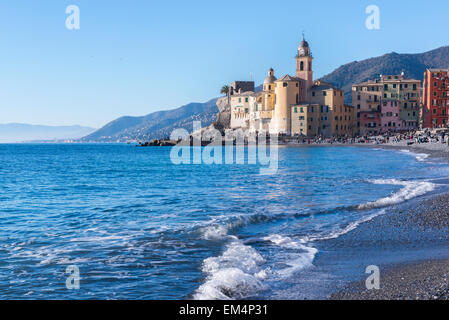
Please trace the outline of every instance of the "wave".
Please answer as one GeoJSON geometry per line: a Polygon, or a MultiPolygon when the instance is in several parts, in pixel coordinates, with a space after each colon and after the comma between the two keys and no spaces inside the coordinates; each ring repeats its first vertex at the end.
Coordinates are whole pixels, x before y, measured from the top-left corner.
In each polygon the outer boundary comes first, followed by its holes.
{"type": "Polygon", "coordinates": [[[308,267],[313,266],[313,262],[318,251],[317,249],[306,245],[305,239],[293,240],[289,237],[282,236],[277,234],[273,234],[264,238],[265,241],[269,241],[283,248],[290,249],[295,249],[295,253],[296,257],[294,259],[290,259],[284,262],[288,267],[280,270],[275,271],[275,273],[284,277],[289,277],[295,273],[308,267]]]}
{"type": "Polygon", "coordinates": [[[356,229],[359,225],[372,220],[373,219],[386,213],[386,209],[382,209],[375,213],[356,221],[350,223],[345,227],[338,230],[331,231],[331,232],[324,235],[309,236],[304,239],[307,241],[311,241],[328,240],[335,239],[356,229]]]}
{"type": "Polygon", "coordinates": [[[368,182],[380,185],[392,185],[403,186],[400,190],[380,199],[362,204],[304,213],[282,213],[274,215],[262,214],[255,214],[246,216],[216,217],[206,225],[196,229],[204,240],[212,240],[229,241],[223,252],[220,256],[207,258],[203,261],[202,270],[206,275],[206,280],[193,294],[194,299],[202,300],[207,299],[218,300],[243,299],[254,296],[259,292],[266,289],[267,279],[283,281],[298,272],[312,266],[318,250],[312,246],[312,242],[326,240],[335,239],[356,229],[360,225],[373,219],[385,213],[387,209],[375,210],[364,215],[363,211],[381,208],[400,203],[425,194],[434,190],[437,184],[427,181],[404,181],[396,179],[376,179],[368,182]],[[279,254],[269,258],[276,260],[276,268],[267,267],[267,262],[261,254],[254,248],[240,240],[235,236],[229,234],[232,230],[247,225],[262,223],[293,217],[300,217],[335,213],[337,211],[355,211],[364,216],[355,221],[343,223],[338,227],[333,227],[325,232],[317,234],[310,234],[297,239],[277,234],[270,234],[257,241],[267,242],[280,247],[279,254]]]}
{"type": "Polygon", "coordinates": [[[395,179],[378,179],[376,180],[371,180],[370,182],[375,184],[394,185],[400,185],[404,187],[397,192],[388,197],[382,198],[375,201],[366,203],[358,206],[358,209],[370,209],[384,207],[400,203],[425,194],[434,190],[436,185],[427,181],[403,181],[395,179]]]}
{"type": "Polygon", "coordinates": [[[222,256],[208,258],[204,260],[202,270],[208,275],[205,283],[199,287],[194,295],[194,299],[199,300],[220,300],[243,299],[252,295],[266,288],[262,281],[266,277],[266,271],[260,267],[265,263],[265,259],[253,248],[243,244],[239,239],[234,239],[227,247],[222,256]]]}
{"type": "Polygon", "coordinates": [[[426,160],[430,155],[428,154],[422,153],[418,153],[412,152],[409,150],[405,149],[401,149],[400,152],[410,155],[414,156],[418,161],[422,162],[426,160]]]}

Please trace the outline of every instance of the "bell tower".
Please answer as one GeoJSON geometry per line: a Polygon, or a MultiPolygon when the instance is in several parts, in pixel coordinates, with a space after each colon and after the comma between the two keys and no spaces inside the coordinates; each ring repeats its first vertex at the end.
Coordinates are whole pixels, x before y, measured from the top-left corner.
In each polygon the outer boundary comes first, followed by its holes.
{"type": "Polygon", "coordinates": [[[312,63],[313,57],[312,57],[309,45],[307,41],[306,42],[303,33],[303,39],[300,43],[298,49],[298,53],[296,57],[296,77],[302,79],[306,82],[306,88],[309,89],[313,84],[313,74],[312,63]]]}

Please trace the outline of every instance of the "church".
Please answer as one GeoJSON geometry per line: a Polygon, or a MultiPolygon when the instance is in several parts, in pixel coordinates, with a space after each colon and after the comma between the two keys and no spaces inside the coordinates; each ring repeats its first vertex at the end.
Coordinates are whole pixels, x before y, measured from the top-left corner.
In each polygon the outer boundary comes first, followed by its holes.
{"type": "Polygon", "coordinates": [[[270,68],[262,86],[262,90],[257,93],[254,87],[254,82],[248,82],[236,81],[231,84],[228,96],[231,109],[231,129],[240,129],[255,132],[265,131],[274,134],[293,136],[301,136],[313,138],[318,137],[348,137],[353,136],[356,130],[356,123],[354,107],[344,105],[344,91],[339,89],[328,83],[319,80],[313,81],[313,58],[309,44],[304,38],[299,45],[296,60],[296,74],[292,76],[287,74],[280,78],[276,78],[274,70],[270,68]]]}

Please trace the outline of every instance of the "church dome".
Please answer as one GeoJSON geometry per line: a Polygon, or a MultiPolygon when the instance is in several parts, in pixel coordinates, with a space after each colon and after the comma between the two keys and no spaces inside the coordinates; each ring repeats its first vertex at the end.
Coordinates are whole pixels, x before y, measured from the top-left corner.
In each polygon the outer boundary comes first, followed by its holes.
{"type": "Polygon", "coordinates": [[[268,72],[268,76],[265,78],[264,83],[265,84],[270,84],[274,83],[277,79],[274,75],[274,71],[271,67],[268,72]]]}
{"type": "Polygon", "coordinates": [[[309,48],[309,46],[308,42],[303,39],[300,43],[299,46],[299,48],[309,48]]]}
{"type": "Polygon", "coordinates": [[[298,50],[298,56],[309,56],[311,51],[308,43],[305,39],[303,33],[303,38],[299,45],[298,50]]]}

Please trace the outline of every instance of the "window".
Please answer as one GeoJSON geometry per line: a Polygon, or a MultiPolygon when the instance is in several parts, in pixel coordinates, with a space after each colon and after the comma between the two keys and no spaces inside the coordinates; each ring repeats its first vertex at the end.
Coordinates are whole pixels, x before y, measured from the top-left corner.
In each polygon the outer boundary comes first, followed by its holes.
{"type": "Polygon", "coordinates": [[[283,87],[287,87],[288,85],[288,83],[284,82],[283,85],[283,87]]]}
{"type": "Polygon", "coordinates": [[[327,92],[325,91],[323,91],[323,96],[327,96],[327,92]]]}
{"type": "Polygon", "coordinates": [[[313,98],[315,96],[315,92],[313,90],[312,94],[313,98]]]}
{"type": "Polygon", "coordinates": [[[300,71],[304,71],[304,63],[302,60],[300,63],[300,71]]]}
{"type": "Polygon", "coordinates": [[[294,107],[294,113],[297,113],[297,107],[294,107]]]}
{"type": "Polygon", "coordinates": [[[248,103],[248,98],[245,98],[245,102],[248,103]]]}
{"type": "Polygon", "coordinates": [[[241,98],[238,99],[239,103],[241,103],[241,98]]]}

